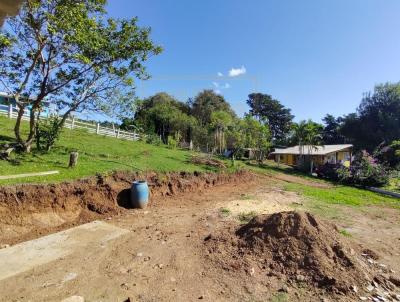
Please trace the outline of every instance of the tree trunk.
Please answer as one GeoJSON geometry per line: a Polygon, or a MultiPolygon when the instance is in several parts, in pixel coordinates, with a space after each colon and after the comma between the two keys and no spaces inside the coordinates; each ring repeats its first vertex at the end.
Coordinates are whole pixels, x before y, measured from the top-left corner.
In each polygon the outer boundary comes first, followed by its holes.
{"type": "Polygon", "coordinates": [[[34,142],[36,130],[36,120],[35,111],[32,107],[30,114],[29,133],[27,139],[24,141],[21,136],[21,122],[24,114],[25,106],[22,106],[18,105],[18,113],[16,123],[14,128],[14,132],[16,137],[17,142],[25,153],[30,153],[32,147],[32,143],[34,142]]]}
{"type": "Polygon", "coordinates": [[[20,128],[22,119],[24,112],[25,107],[21,106],[18,105],[18,112],[16,122],[14,129],[15,136],[17,141],[17,143],[22,144],[23,142],[22,137],[21,139],[20,128]]]}

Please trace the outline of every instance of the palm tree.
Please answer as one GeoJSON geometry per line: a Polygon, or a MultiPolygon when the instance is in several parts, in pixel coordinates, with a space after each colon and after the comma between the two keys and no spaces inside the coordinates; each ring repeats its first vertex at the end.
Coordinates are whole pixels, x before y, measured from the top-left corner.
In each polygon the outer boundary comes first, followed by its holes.
{"type": "Polygon", "coordinates": [[[306,145],[308,149],[308,153],[310,157],[311,172],[312,174],[313,168],[312,151],[317,150],[317,146],[321,145],[322,137],[321,133],[323,128],[323,126],[310,120],[307,121],[303,120],[293,125],[294,135],[294,140],[298,143],[299,147],[299,151],[301,162],[301,164],[304,164],[304,148],[306,145]]]}
{"type": "Polygon", "coordinates": [[[303,120],[298,123],[294,123],[293,125],[294,137],[295,140],[299,146],[299,152],[301,161],[303,164],[304,158],[303,159],[304,150],[304,146],[306,141],[307,131],[307,122],[304,120],[303,120]]]}
{"type": "Polygon", "coordinates": [[[313,171],[313,164],[314,166],[312,155],[312,151],[314,150],[318,150],[318,148],[317,147],[321,145],[322,141],[322,131],[323,127],[319,124],[311,121],[310,119],[307,123],[306,130],[306,143],[308,147],[308,153],[310,157],[310,172],[312,175],[313,171]]]}

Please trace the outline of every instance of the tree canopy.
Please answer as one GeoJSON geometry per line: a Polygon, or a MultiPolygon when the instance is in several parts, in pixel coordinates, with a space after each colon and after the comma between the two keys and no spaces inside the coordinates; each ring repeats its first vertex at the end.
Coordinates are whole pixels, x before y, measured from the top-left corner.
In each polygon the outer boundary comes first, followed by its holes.
{"type": "Polygon", "coordinates": [[[341,144],[345,143],[345,138],[342,134],[341,131],[341,127],[343,122],[343,118],[339,117],[337,118],[330,114],[327,114],[323,119],[324,124],[325,124],[324,128],[322,132],[322,139],[325,145],[326,144],[341,144]]]}
{"type": "Polygon", "coordinates": [[[362,143],[367,149],[371,150],[383,142],[389,143],[394,140],[400,138],[400,83],[391,84],[387,83],[385,84],[377,85],[373,92],[369,92],[365,94],[357,111],[359,124],[359,131],[364,135],[360,135],[359,139],[361,139],[362,143]]]}
{"type": "Polygon", "coordinates": [[[119,19],[107,18],[105,8],[106,0],[85,0],[81,1],[69,0],[26,0],[18,15],[8,19],[0,34],[0,75],[2,88],[15,98],[19,112],[14,131],[18,142],[25,150],[29,151],[35,134],[37,115],[46,99],[51,100],[63,114],[62,123],[71,112],[80,110],[105,111],[112,114],[122,113],[131,107],[133,100],[134,78],[147,79],[148,75],[143,64],[150,56],[160,53],[161,49],[150,40],[150,29],[139,27],[136,18],[128,19],[119,19]],[[20,127],[23,111],[30,108],[30,129],[27,139],[22,137],[20,127]]]}
{"type": "Polygon", "coordinates": [[[271,132],[272,138],[275,142],[279,142],[285,139],[291,128],[292,121],[294,117],[291,113],[290,109],[283,106],[278,100],[274,99],[270,95],[266,94],[258,93],[253,93],[248,96],[248,100],[246,101],[250,108],[250,114],[265,123],[269,126],[271,132]]]}
{"type": "Polygon", "coordinates": [[[324,120],[326,124],[324,131],[324,141],[327,143],[333,141],[337,142],[352,143],[357,150],[365,149],[371,152],[381,145],[388,145],[393,141],[400,138],[400,83],[388,83],[375,86],[374,91],[365,93],[356,112],[337,118],[330,116],[324,120]]]}
{"type": "Polygon", "coordinates": [[[175,132],[179,132],[185,139],[189,134],[189,129],[197,122],[194,118],[188,115],[190,109],[187,104],[181,102],[166,93],[158,93],[158,94],[137,102],[137,108],[134,119],[136,125],[146,130],[147,134],[153,132],[160,136],[164,143],[168,143],[168,136],[175,134],[175,132]]]}
{"type": "Polygon", "coordinates": [[[211,123],[211,116],[212,112],[218,111],[222,111],[226,112],[231,115],[232,118],[236,116],[230,105],[223,96],[216,93],[212,90],[204,90],[197,95],[193,100],[190,100],[191,111],[193,116],[197,118],[202,126],[206,125],[211,123]]]}

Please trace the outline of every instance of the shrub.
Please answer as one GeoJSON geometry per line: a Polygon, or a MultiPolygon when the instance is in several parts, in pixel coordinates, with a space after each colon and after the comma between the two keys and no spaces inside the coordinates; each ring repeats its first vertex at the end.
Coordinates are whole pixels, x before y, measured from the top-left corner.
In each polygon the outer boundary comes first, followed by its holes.
{"type": "Polygon", "coordinates": [[[339,164],[337,164],[325,163],[325,164],[321,166],[316,169],[316,172],[318,176],[319,177],[331,180],[337,181],[339,180],[338,175],[338,169],[339,169],[343,166],[339,164]]]}
{"type": "Polygon", "coordinates": [[[346,184],[365,186],[382,186],[388,183],[389,179],[389,175],[384,166],[379,164],[374,158],[365,151],[363,151],[357,154],[350,168],[337,164],[326,164],[319,168],[317,171],[318,176],[324,178],[346,184]]]}
{"type": "Polygon", "coordinates": [[[350,169],[350,176],[349,181],[355,184],[363,186],[382,186],[388,183],[389,179],[389,174],[386,170],[384,166],[380,164],[370,155],[365,151],[361,151],[356,157],[350,169]]]}
{"type": "Polygon", "coordinates": [[[382,144],[378,146],[374,153],[374,157],[378,159],[380,163],[387,165],[392,168],[396,168],[400,167],[400,140],[394,140],[388,145],[386,145],[382,144]]]}
{"type": "Polygon", "coordinates": [[[348,184],[352,184],[352,172],[350,168],[343,166],[342,166],[336,170],[337,175],[336,176],[337,179],[335,179],[341,183],[348,184]]]}
{"type": "Polygon", "coordinates": [[[176,149],[178,144],[177,140],[175,140],[172,136],[168,136],[168,148],[172,149],[176,149]]]}
{"type": "Polygon", "coordinates": [[[51,115],[48,119],[44,120],[40,120],[37,124],[35,140],[36,140],[37,149],[41,150],[50,151],[51,147],[53,147],[58,139],[61,133],[62,127],[61,118],[56,115],[51,115]]]}
{"type": "Polygon", "coordinates": [[[139,137],[145,137],[145,139],[146,143],[158,146],[161,145],[162,142],[160,137],[157,135],[152,133],[150,134],[142,135],[139,137]]]}

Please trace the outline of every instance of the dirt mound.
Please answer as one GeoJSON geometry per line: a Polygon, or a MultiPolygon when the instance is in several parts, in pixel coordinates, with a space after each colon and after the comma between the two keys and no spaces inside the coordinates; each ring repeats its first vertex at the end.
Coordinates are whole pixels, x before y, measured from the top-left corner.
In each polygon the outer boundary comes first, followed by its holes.
{"type": "Polygon", "coordinates": [[[337,294],[355,295],[360,288],[364,288],[374,280],[375,272],[361,256],[361,251],[356,251],[348,241],[341,236],[334,225],[320,221],[309,213],[295,212],[291,211],[265,215],[261,215],[254,218],[247,224],[238,228],[233,226],[215,236],[211,235],[206,238],[206,245],[208,249],[209,257],[220,264],[227,270],[244,270],[253,277],[266,278],[266,276],[283,280],[289,284],[295,285],[300,283],[337,294]]]}
{"type": "Polygon", "coordinates": [[[357,269],[356,261],[351,256],[351,250],[339,241],[337,230],[331,225],[326,225],[317,221],[315,217],[308,213],[292,212],[283,212],[270,215],[264,215],[256,217],[247,224],[238,230],[236,234],[241,238],[243,247],[252,250],[254,255],[261,256],[271,260],[269,267],[273,272],[277,272],[285,275],[291,279],[298,279],[311,282],[319,287],[326,287],[343,291],[350,290],[349,284],[355,284],[356,280],[365,278],[357,269]]]}
{"type": "Polygon", "coordinates": [[[166,201],[164,197],[187,192],[200,192],[210,187],[227,183],[232,183],[251,180],[254,175],[246,171],[240,171],[236,173],[204,173],[198,172],[190,173],[186,172],[159,174],[150,172],[145,175],[130,172],[116,172],[109,175],[101,175],[81,180],[56,184],[38,185],[29,184],[0,187],[0,243],[13,243],[37,237],[41,235],[104,217],[118,215],[130,207],[130,186],[134,180],[146,179],[149,185],[151,197],[149,207],[158,206],[166,201]]]}

